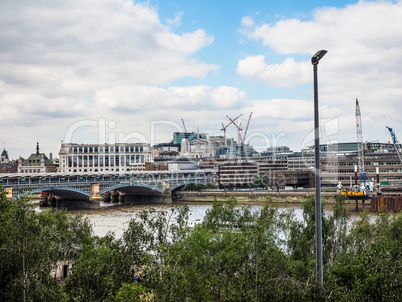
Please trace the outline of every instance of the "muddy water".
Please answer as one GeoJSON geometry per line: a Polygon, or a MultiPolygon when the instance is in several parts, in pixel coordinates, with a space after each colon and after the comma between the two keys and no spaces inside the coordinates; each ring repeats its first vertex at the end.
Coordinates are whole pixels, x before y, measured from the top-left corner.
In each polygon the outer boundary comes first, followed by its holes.
{"type": "MultiPolygon", "coordinates": [[[[126,230],[131,219],[142,210],[152,208],[156,210],[166,210],[170,209],[175,205],[103,205],[100,209],[86,210],[69,211],[69,213],[82,215],[88,219],[93,224],[93,228],[95,235],[104,236],[109,232],[115,233],[116,238],[120,238],[125,230],[126,230]]],[[[190,220],[199,219],[203,218],[207,209],[212,208],[212,203],[208,202],[202,203],[198,202],[196,203],[186,203],[190,211],[190,220]]],[[[292,206],[298,219],[302,219],[302,209],[298,206],[292,206]]],[[[251,206],[256,210],[262,206],[257,204],[251,206]]],[[[283,205],[278,207],[281,211],[287,208],[283,205]]]]}
{"type": "MultiPolygon", "coordinates": [[[[69,211],[69,213],[76,214],[80,214],[87,218],[93,224],[93,228],[95,235],[104,236],[109,232],[115,233],[116,238],[121,238],[131,219],[142,210],[152,208],[156,210],[168,210],[175,206],[171,204],[161,205],[121,205],[103,204],[100,209],[85,210],[69,211]]],[[[190,220],[199,219],[203,218],[207,209],[212,208],[212,202],[200,202],[188,203],[184,203],[189,207],[190,213],[190,220]]],[[[284,211],[290,207],[294,212],[296,219],[301,220],[303,219],[301,205],[290,204],[277,204],[279,211],[284,211]]],[[[354,210],[354,205],[347,206],[349,213],[352,214],[352,221],[358,217],[354,210]]],[[[251,207],[256,210],[262,206],[262,203],[250,203],[251,207]]],[[[327,213],[332,213],[332,209],[328,207],[327,213]]]]}

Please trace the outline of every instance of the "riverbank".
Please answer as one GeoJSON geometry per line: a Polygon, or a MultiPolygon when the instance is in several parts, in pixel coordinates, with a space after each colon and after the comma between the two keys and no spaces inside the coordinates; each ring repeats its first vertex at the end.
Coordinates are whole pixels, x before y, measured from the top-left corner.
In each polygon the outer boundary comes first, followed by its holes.
{"type": "MultiPolygon", "coordinates": [[[[306,197],[314,197],[316,192],[304,191],[282,191],[278,192],[266,191],[179,191],[174,193],[173,198],[173,202],[204,202],[211,201],[215,199],[219,201],[224,201],[231,196],[235,196],[238,202],[260,202],[271,201],[275,203],[296,203],[294,204],[302,203],[306,197]]],[[[322,192],[322,197],[324,197],[327,203],[331,204],[335,202],[335,192],[322,192]]]]}

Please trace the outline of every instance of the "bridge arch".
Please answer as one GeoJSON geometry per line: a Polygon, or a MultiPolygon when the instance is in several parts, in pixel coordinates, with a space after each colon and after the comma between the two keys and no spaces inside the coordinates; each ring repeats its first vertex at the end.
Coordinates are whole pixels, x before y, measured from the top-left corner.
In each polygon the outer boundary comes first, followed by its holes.
{"type": "Polygon", "coordinates": [[[117,185],[105,188],[101,190],[100,189],[100,194],[103,194],[109,191],[114,190],[118,190],[118,191],[135,193],[137,192],[142,190],[140,189],[144,189],[145,191],[158,193],[162,193],[162,190],[158,188],[144,184],[119,184],[117,185]]]}
{"type": "Polygon", "coordinates": [[[26,195],[38,193],[43,192],[49,193],[56,196],[62,197],[83,198],[88,198],[92,195],[89,193],[75,188],[67,187],[60,188],[54,187],[41,187],[43,188],[38,188],[24,191],[16,195],[19,197],[26,196],[26,195]]]}

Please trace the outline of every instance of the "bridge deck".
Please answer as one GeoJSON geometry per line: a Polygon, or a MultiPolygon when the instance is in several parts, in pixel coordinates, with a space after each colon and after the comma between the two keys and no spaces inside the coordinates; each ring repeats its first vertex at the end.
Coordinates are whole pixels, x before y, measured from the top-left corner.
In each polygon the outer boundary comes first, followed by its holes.
{"type": "Polygon", "coordinates": [[[101,173],[97,172],[73,173],[34,173],[30,174],[24,173],[16,173],[0,174],[0,185],[6,188],[12,188],[14,195],[18,195],[22,192],[37,192],[43,190],[72,190],[76,192],[80,192],[87,196],[91,194],[91,184],[100,184],[102,192],[121,187],[134,186],[143,186],[156,191],[162,192],[163,184],[165,182],[169,184],[171,190],[183,185],[190,183],[196,183],[205,184],[214,182],[216,174],[216,170],[181,170],[179,171],[138,171],[116,172],[105,172],[101,173]]]}

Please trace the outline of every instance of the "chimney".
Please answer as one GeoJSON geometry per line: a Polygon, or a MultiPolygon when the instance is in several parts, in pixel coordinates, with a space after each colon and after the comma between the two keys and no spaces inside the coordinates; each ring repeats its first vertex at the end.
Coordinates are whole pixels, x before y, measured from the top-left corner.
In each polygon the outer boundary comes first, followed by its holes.
{"type": "Polygon", "coordinates": [[[52,161],[53,161],[52,154],[50,151],[49,156],[49,160],[52,161]]]}

